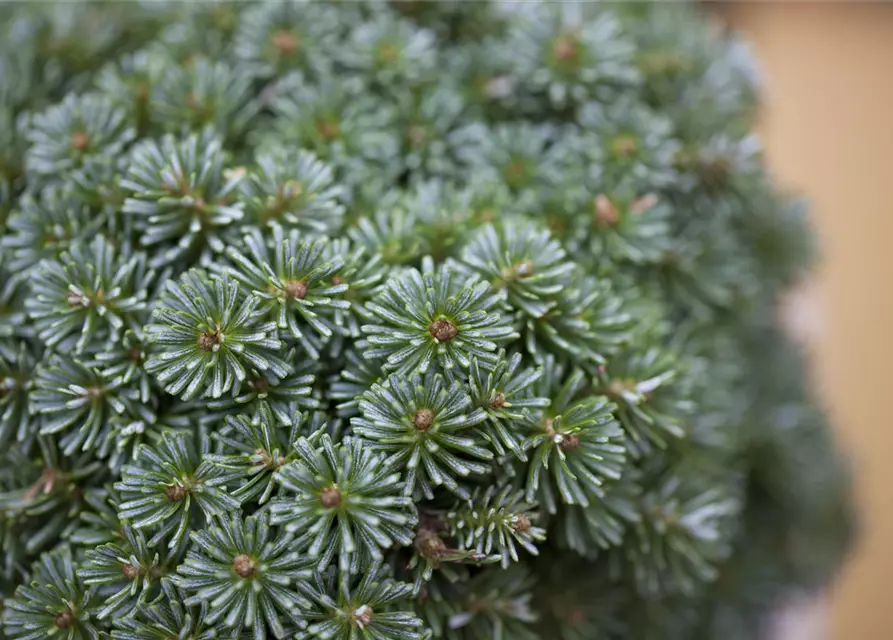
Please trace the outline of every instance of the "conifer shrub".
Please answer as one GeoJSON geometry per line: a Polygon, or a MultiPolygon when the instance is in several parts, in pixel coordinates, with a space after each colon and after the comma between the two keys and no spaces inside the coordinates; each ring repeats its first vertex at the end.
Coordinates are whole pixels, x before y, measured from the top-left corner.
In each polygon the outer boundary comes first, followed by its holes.
{"type": "Polygon", "coordinates": [[[803,203],[780,192],[765,171],[752,131],[758,79],[745,47],[685,5],[444,2],[30,3],[0,6],[0,637],[25,640],[262,638],[513,640],[765,638],[767,615],[793,594],[820,588],[832,577],[852,533],[847,474],[820,409],[805,388],[801,354],[776,323],[777,301],[809,267],[814,254],[803,203]]]}

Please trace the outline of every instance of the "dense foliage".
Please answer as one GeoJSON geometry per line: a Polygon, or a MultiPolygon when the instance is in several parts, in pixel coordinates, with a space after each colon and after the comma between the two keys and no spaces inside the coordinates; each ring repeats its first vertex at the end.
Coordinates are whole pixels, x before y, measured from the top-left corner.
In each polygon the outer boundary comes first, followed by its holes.
{"type": "Polygon", "coordinates": [[[791,594],[823,586],[835,570],[851,534],[847,476],[820,410],[806,392],[801,356],[775,324],[776,302],[810,264],[812,246],[801,203],[781,195],[765,173],[751,130],[757,80],[746,50],[687,6],[664,4],[407,2],[14,3],[0,12],[0,638],[158,640],[269,638],[516,640],[763,638],[765,614],[791,594]]]}

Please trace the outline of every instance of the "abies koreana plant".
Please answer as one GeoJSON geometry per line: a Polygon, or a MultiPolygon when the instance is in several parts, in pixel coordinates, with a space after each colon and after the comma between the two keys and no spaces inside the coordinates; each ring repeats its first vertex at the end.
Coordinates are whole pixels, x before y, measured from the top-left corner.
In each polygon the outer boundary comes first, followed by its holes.
{"type": "Polygon", "coordinates": [[[848,475],[820,409],[806,390],[803,357],[775,322],[776,303],[810,265],[813,253],[802,205],[778,191],[764,169],[751,131],[757,90],[754,67],[741,43],[684,4],[417,1],[287,2],[5,3],[0,12],[0,639],[228,640],[297,638],[343,640],[647,640],[767,638],[769,617],[790,595],[821,588],[833,577],[852,535],[848,475]]]}

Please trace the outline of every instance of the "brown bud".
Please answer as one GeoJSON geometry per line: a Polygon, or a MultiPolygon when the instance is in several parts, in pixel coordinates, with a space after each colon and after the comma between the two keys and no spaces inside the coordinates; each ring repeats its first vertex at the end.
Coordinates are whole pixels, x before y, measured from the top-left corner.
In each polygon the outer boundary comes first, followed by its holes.
{"type": "Polygon", "coordinates": [[[431,336],[442,342],[448,342],[454,339],[458,333],[458,328],[450,321],[444,318],[441,318],[433,321],[429,326],[429,332],[431,336]]]}
{"type": "Polygon", "coordinates": [[[86,150],[90,143],[90,136],[85,132],[81,131],[77,131],[70,136],[70,145],[73,150],[80,152],[82,152],[86,150]]]}
{"type": "Polygon", "coordinates": [[[577,38],[572,34],[562,34],[555,39],[553,46],[553,54],[556,59],[563,62],[572,60],[578,55],[578,47],[577,38]]]}
{"type": "Polygon", "coordinates": [[[596,221],[603,226],[613,226],[620,220],[620,213],[616,207],[606,195],[600,193],[593,201],[593,205],[596,221]]]}
{"type": "Polygon", "coordinates": [[[446,544],[437,533],[428,529],[420,529],[417,534],[414,543],[415,547],[423,557],[430,558],[436,558],[443,554],[447,548],[446,544]]]}
{"type": "Polygon", "coordinates": [[[611,149],[614,155],[616,156],[628,158],[636,154],[638,150],[638,142],[634,136],[628,135],[622,135],[614,139],[611,144],[611,149]]]}
{"type": "Polygon", "coordinates": [[[498,392],[493,399],[489,405],[493,408],[501,408],[505,406],[506,400],[505,396],[502,392],[498,392]]]}
{"type": "Polygon", "coordinates": [[[326,140],[332,140],[336,138],[340,131],[340,127],[337,121],[327,120],[323,120],[317,123],[317,130],[321,137],[326,140]]]}
{"type": "Polygon", "coordinates": [[[413,419],[413,425],[417,431],[423,432],[428,430],[433,425],[435,416],[434,412],[430,409],[426,408],[420,408],[416,413],[413,419]]]}
{"type": "Polygon", "coordinates": [[[327,508],[336,508],[342,504],[342,494],[335,486],[323,488],[320,495],[320,500],[323,506],[327,508]]]}
{"type": "Polygon", "coordinates": [[[563,434],[559,443],[560,448],[564,451],[571,451],[577,449],[580,445],[580,439],[578,435],[572,433],[570,434],[563,434]]]}
{"type": "Polygon", "coordinates": [[[306,283],[298,281],[290,281],[286,283],[285,290],[288,297],[295,300],[302,300],[306,298],[308,290],[306,283]]]}
{"type": "Polygon", "coordinates": [[[77,621],[73,613],[70,609],[66,609],[55,616],[54,621],[55,626],[60,629],[68,629],[77,621]]]}
{"type": "Polygon", "coordinates": [[[209,331],[201,333],[197,339],[197,343],[200,349],[207,352],[213,351],[215,346],[217,346],[220,342],[220,337],[219,332],[215,330],[216,331],[209,331]]]}
{"type": "Polygon", "coordinates": [[[245,554],[240,554],[233,558],[232,564],[233,569],[238,576],[246,579],[254,577],[256,570],[256,566],[254,560],[245,554]]]}
{"type": "Polygon", "coordinates": [[[521,514],[517,519],[513,525],[513,530],[519,533],[523,533],[528,531],[531,527],[531,523],[529,518],[526,514],[521,514]]]}
{"type": "Polygon", "coordinates": [[[399,56],[399,51],[396,45],[390,42],[388,42],[379,48],[378,55],[379,61],[386,63],[391,63],[397,60],[399,56]]]}
{"type": "Polygon", "coordinates": [[[184,487],[178,484],[168,486],[165,490],[165,494],[168,499],[172,502],[178,502],[183,501],[186,497],[187,493],[184,487]]]}
{"type": "Polygon", "coordinates": [[[300,41],[298,37],[292,33],[286,30],[279,30],[272,34],[271,40],[274,48],[279,55],[287,55],[296,51],[300,45],[300,41]]]}
{"type": "Polygon", "coordinates": [[[140,573],[140,568],[129,563],[122,565],[121,569],[124,576],[129,579],[132,580],[138,577],[140,573]]]}

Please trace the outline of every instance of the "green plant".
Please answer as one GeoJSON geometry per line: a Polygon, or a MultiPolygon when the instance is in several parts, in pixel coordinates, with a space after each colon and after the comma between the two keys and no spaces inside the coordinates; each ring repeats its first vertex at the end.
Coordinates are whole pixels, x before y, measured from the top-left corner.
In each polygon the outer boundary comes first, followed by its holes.
{"type": "Polygon", "coordinates": [[[750,134],[757,90],[753,65],[736,38],[708,30],[697,10],[682,4],[420,1],[288,2],[12,3],[0,11],[0,638],[233,639],[274,637],[361,640],[763,638],[765,616],[791,592],[819,588],[832,578],[852,536],[848,476],[821,412],[805,388],[802,355],[774,323],[775,302],[810,266],[814,252],[801,205],[773,186],[750,134]]]}

